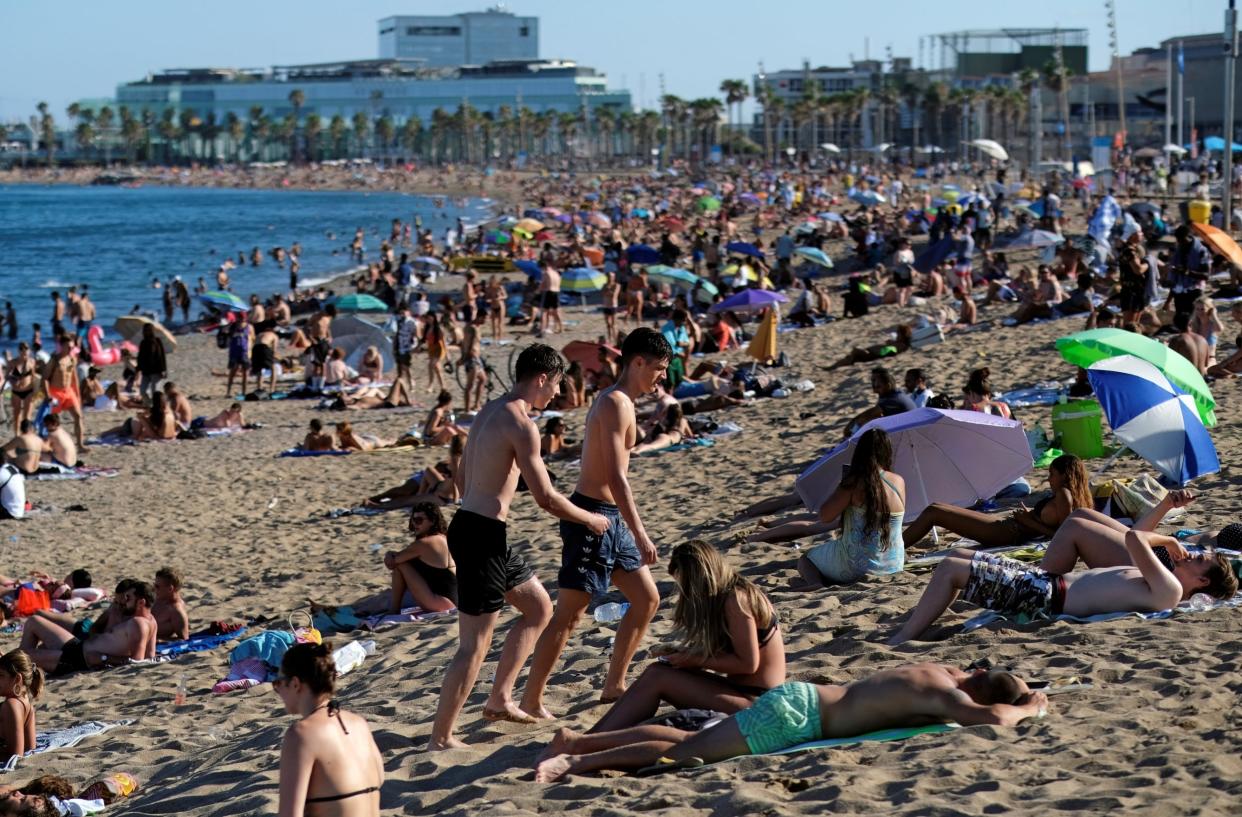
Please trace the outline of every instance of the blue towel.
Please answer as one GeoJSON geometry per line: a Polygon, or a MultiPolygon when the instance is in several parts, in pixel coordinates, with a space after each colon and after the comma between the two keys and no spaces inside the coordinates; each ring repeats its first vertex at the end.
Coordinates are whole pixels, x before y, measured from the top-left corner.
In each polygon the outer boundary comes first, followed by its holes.
{"type": "Polygon", "coordinates": [[[305,457],[328,456],[339,456],[351,454],[351,450],[334,450],[313,451],[297,448],[292,448],[280,452],[279,457],[305,457]]]}
{"type": "Polygon", "coordinates": [[[230,664],[235,664],[242,660],[250,658],[259,658],[271,667],[279,667],[284,654],[295,642],[295,636],[289,631],[265,631],[257,635],[247,639],[234,648],[230,655],[230,664]]]}
{"type": "Polygon", "coordinates": [[[244,635],[247,627],[243,627],[233,633],[192,636],[186,640],[157,644],[156,651],[158,656],[176,656],[188,653],[214,649],[244,635]]]}

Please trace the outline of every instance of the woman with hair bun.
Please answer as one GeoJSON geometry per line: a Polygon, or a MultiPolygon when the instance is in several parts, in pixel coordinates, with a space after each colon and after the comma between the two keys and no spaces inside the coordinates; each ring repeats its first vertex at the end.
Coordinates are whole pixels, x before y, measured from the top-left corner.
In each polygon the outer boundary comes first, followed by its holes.
{"type": "Polygon", "coordinates": [[[289,714],[300,716],[300,720],[288,729],[281,745],[279,817],[301,817],[305,815],[332,815],[336,817],[379,817],[380,792],[384,776],[382,759],[366,720],[360,716],[341,709],[333,697],[336,675],[331,643],[320,644],[298,644],[289,649],[282,660],[280,675],[272,684],[289,714]]]}
{"type": "Polygon", "coordinates": [[[44,681],[44,673],[23,650],[16,649],[0,656],[0,694],[3,698],[0,709],[0,755],[6,759],[14,755],[21,755],[34,748],[36,725],[34,701],[40,695],[44,681]]]}

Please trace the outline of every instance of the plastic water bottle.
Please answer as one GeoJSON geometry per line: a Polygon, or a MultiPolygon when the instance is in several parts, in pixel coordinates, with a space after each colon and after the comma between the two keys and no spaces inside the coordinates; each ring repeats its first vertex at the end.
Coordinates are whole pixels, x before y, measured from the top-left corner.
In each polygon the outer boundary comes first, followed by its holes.
{"type": "Polygon", "coordinates": [[[174,697],[174,706],[179,707],[184,705],[186,701],[187,689],[186,675],[184,673],[180,676],[174,697]]]}
{"type": "Polygon", "coordinates": [[[1197,612],[1203,612],[1212,608],[1214,604],[1214,599],[1209,595],[1205,593],[1195,593],[1189,600],[1189,606],[1192,611],[1197,612]]]}
{"type": "Polygon", "coordinates": [[[630,605],[628,603],[620,604],[613,602],[598,606],[594,612],[594,617],[597,622],[603,624],[615,622],[620,620],[628,609],[630,605]]]}

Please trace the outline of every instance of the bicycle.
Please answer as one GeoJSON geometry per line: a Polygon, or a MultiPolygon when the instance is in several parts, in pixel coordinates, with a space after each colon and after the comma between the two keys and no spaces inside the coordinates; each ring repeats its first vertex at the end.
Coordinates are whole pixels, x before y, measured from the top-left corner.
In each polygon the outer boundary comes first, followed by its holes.
{"type": "MultiPolygon", "coordinates": [[[[500,371],[489,362],[486,357],[481,358],[484,371],[487,377],[485,390],[490,398],[497,387],[502,392],[508,391],[513,381],[513,366],[516,360],[516,355],[511,353],[509,363],[509,373],[507,381],[500,371]]],[[[453,373],[460,388],[464,392],[467,384],[466,377],[466,367],[457,363],[453,363],[453,373]]]]}

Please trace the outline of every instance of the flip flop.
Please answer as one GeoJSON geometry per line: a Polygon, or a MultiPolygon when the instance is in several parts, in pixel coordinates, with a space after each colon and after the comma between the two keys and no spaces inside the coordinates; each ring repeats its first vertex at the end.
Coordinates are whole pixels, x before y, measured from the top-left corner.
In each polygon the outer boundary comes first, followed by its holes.
{"type": "Polygon", "coordinates": [[[492,723],[509,722],[524,725],[532,725],[538,723],[538,719],[528,715],[524,717],[514,715],[509,712],[504,710],[498,711],[484,708],[483,713],[484,719],[492,723]]]}

